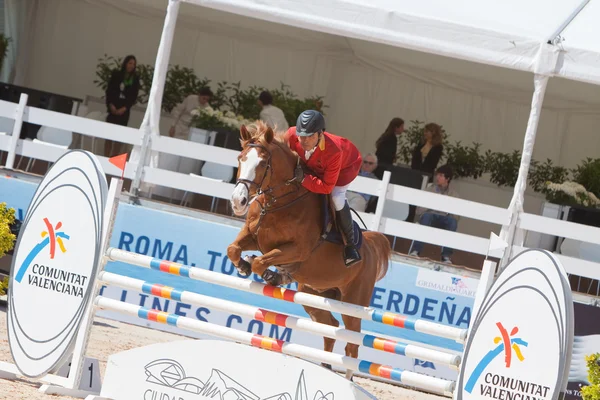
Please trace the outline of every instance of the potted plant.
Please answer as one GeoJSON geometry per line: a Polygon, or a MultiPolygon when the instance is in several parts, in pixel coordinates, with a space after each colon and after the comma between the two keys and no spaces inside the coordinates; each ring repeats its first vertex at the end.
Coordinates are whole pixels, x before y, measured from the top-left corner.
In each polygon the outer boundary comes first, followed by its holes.
{"type": "Polygon", "coordinates": [[[531,160],[530,169],[528,176],[528,183],[533,190],[540,193],[544,193],[546,189],[546,182],[553,182],[559,184],[565,182],[568,178],[569,173],[568,169],[563,167],[553,165],[552,159],[547,159],[543,164],[535,160],[531,160]]]}
{"type": "Polygon", "coordinates": [[[7,207],[6,203],[2,202],[0,205],[0,257],[2,257],[12,250],[15,244],[16,236],[12,228],[15,223],[15,209],[7,207]]]}
{"type": "MultiPolygon", "coordinates": [[[[6,203],[2,202],[0,205],[0,258],[11,252],[14,246],[20,224],[17,224],[15,218],[15,209],[7,207],[6,203]]],[[[0,281],[0,295],[5,295],[8,287],[8,279],[6,276],[3,281],[0,281]]]]}
{"type": "Polygon", "coordinates": [[[588,370],[588,379],[590,384],[582,387],[581,393],[583,400],[600,400],[600,353],[597,353],[586,356],[585,358],[588,370]]]}
{"type": "Polygon", "coordinates": [[[191,112],[192,116],[191,126],[197,128],[212,131],[224,130],[237,131],[240,129],[242,124],[249,125],[252,121],[246,119],[241,115],[237,115],[231,111],[224,112],[212,109],[212,107],[208,107],[204,108],[199,108],[191,112]]]}
{"type": "Polygon", "coordinates": [[[2,70],[4,61],[6,57],[8,51],[8,47],[11,40],[8,36],[7,38],[3,33],[0,33],[0,71],[2,70]]]}
{"type": "Polygon", "coordinates": [[[482,144],[474,142],[471,146],[462,146],[460,141],[453,143],[449,143],[445,145],[446,163],[452,166],[455,174],[455,178],[468,178],[479,179],[486,171],[486,158],[478,152],[482,144]]]}

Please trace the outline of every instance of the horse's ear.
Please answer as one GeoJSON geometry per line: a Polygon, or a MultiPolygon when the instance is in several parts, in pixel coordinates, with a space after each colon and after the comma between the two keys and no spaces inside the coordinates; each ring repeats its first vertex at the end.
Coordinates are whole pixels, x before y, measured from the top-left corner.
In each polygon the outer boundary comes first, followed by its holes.
{"type": "Polygon", "coordinates": [[[245,125],[241,125],[240,130],[240,135],[242,139],[242,140],[246,141],[252,138],[251,137],[251,136],[247,129],[245,125]]]}
{"type": "Polygon", "coordinates": [[[264,132],[264,137],[267,143],[269,144],[273,141],[274,135],[273,131],[271,127],[268,127],[265,133],[264,132]]]}

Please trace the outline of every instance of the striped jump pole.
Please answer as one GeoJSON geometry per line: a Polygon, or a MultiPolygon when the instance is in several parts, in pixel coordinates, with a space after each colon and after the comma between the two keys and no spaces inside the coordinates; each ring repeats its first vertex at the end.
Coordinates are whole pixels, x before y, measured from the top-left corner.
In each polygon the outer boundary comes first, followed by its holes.
{"type": "Polygon", "coordinates": [[[147,320],[157,322],[222,338],[264,349],[300,358],[307,358],[317,362],[323,362],[342,368],[357,371],[374,376],[393,380],[407,385],[421,388],[451,397],[455,387],[455,382],[420,374],[349,357],[275,339],[256,334],[241,331],[189,318],[126,303],[99,296],[95,300],[95,305],[102,309],[110,310],[147,320]]]}
{"type": "Polygon", "coordinates": [[[238,278],[199,268],[163,260],[114,248],[109,248],[106,255],[112,261],[118,261],[210,283],[291,302],[302,305],[338,313],[362,319],[368,320],[453,340],[464,344],[467,334],[467,330],[388,312],[360,306],[283,288],[267,285],[247,279],[238,278]]]}
{"type": "Polygon", "coordinates": [[[224,311],[233,313],[280,326],[310,332],[323,336],[383,351],[448,365],[457,370],[462,358],[458,355],[444,352],[410,344],[403,343],[328,325],[320,323],[304,318],[299,318],[255,307],[188,291],[183,291],[170,287],[103,271],[99,275],[99,280],[106,283],[160,297],[197,305],[210,307],[224,311]]]}

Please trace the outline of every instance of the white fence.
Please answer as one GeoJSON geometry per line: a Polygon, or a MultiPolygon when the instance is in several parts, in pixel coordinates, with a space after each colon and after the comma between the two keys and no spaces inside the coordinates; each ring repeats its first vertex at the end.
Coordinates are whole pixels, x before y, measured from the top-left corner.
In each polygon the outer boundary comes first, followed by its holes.
{"type": "MultiPolygon", "coordinates": [[[[488,251],[490,242],[488,238],[423,226],[384,216],[383,209],[393,201],[429,208],[499,225],[506,225],[509,220],[509,211],[504,208],[440,195],[389,183],[389,173],[380,181],[359,176],[351,185],[350,190],[380,197],[375,214],[359,213],[368,228],[390,235],[498,258],[502,257],[502,250],[488,251]]],[[[118,142],[141,146],[143,135],[140,130],[99,121],[25,106],[26,100],[23,94],[20,104],[0,101],[0,116],[15,120],[13,131],[0,136],[0,151],[9,152],[5,168],[14,168],[16,155],[51,162],[55,161],[65,150],[50,144],[18,139],[22,121],[39,125],[62,129],[91,138],[108,139],[118,142]]],[[[229,200],[234,184],[200,178],[177,172],[128,162],[124,176],[132,180],[137,168],[143,168],[143,182],[160,186],[229,200]]],[[[237,151],[168,137],[162,136],[150,143],[152,151],[237,167],[237,151]]],[[[600,229],[523,212],[519,217],[518,227],[524,231],[538,232],[600,245],[600,229]]],[[[600,281],[600,263],[558,255],[568,273],[600,281]]],[[[98,156],[107,175],[121,176],[121,172],[104,157],[98,156]]],[[[515,247],[515,251],[521,251],[523,247],[515,247]]]]}

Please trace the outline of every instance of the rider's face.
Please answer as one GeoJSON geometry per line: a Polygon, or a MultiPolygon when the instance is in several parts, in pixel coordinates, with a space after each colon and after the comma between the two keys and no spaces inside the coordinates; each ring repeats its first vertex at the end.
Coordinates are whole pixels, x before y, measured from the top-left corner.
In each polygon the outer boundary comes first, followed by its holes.
{"type": "Polygon", "coordinates": [[[318,133],[315,133],[309,136],[299,136],[299,141],[303,149],[306,151],[312,150],[317,144],[320,136],[318,133]]]}

